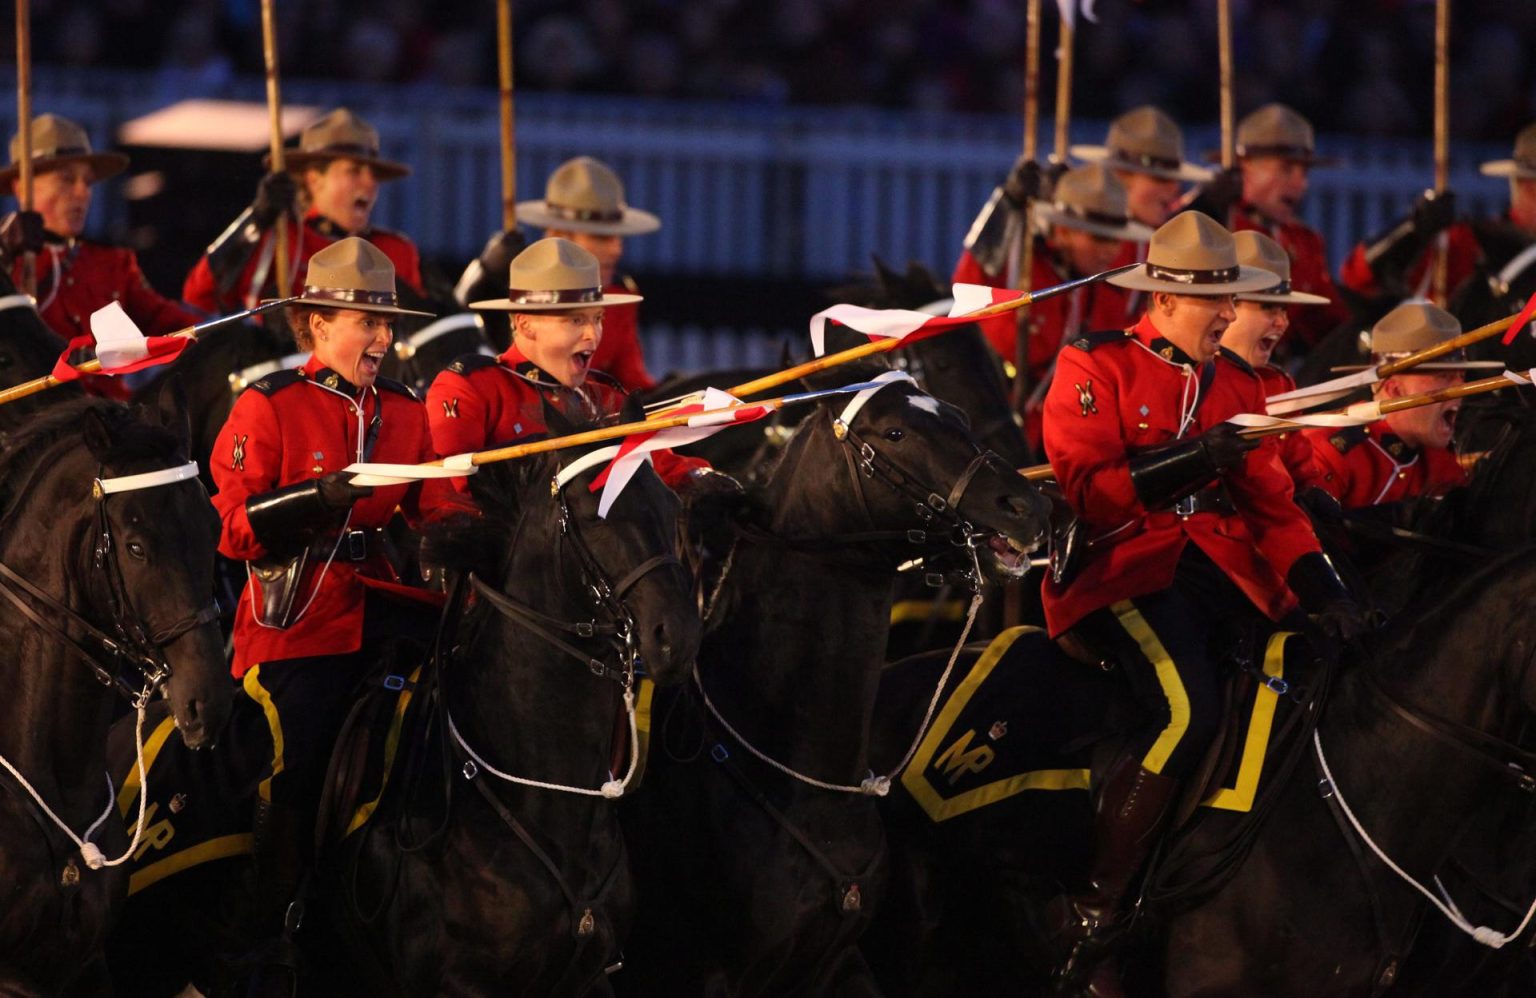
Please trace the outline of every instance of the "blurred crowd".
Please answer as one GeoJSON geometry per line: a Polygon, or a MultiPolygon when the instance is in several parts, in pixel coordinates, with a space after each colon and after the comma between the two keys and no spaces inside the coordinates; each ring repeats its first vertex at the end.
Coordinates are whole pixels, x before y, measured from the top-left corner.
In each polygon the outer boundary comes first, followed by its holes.
{"type": "MultiPolygon", "coordinates": [[[[536,90],[916,109],[1007,112],[1021,107],[1025,0],[514,0],[518,85],[536,90]]],[[[1431,130],[1434,0],[1233,0],[1239,109],[1284,99],[1323,130],[1380,135],[1422,135],[1431,130]]],[[[494,3],[487,0],[283,0],[277,4],[284,72],[298,77],[484,86],[497,80],[494,3]]],[[[213,94],[230,75],[261,71],[260,0],[32,0],[35,61],[63,65],[157,68],[167,84],[213,94]]],[[[1155,102],[1184,122],[1213,120],[1217,110],[1216,0],[1096,0],[1097,24],[1079,20],[1074,101],[1077,113],[1104,119],[1129,106],[1155,102]]],[[[1459,137],[1503,141],[1536,114],[1536,64],[1522,57],[1536,42],[1536,4],[1491,0],[1457,0],[1453,30],[1453,124],[1459,137]]],[[[1050,108],[1057,15],[1055,0],[1044,0],[1045,52],[1041,95],[1050,108]]]]}

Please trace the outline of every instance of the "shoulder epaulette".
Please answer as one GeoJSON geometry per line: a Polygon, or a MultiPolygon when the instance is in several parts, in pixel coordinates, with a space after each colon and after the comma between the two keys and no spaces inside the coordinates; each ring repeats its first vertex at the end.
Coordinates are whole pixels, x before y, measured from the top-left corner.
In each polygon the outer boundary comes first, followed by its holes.
{"type": "Polygon", "coordinates": [[[1082,334],[1073,339],[1069,345],[1075,348],[1089,353],[1096,348],[1105,344],[1130,338],[1132,334],[1129,330],[1105,330],[1082,334]]]}
{"type": "Polygon", "coordinates": [[[1228,348],[1224,347],[1218,347],[1218,356],[1232,363],[1247,374],[1257,377],[1257,373],[1251,365],[1243,358],[1228,348]]]}
{"type": "Polygon", "coordinates": [[[1347,453],[1357,445],[1367,439],[1367,428],[1363,426],[1356,426],[1341,429],[1329,436],[1328,441],[1333,446],[1341,453],[1347,453]]]}
{"type": "Polygon", "coordinates": [[[462,355],[450,363],[444,370],[460,375],[466,376],[478,370],[499,364],[498,358],[478,353],[462,355]]]}
{"type": "Polygon", "coordinates": [[[248,388],[270,397],[279,391],[290,386],[307,380],[301,369],[285,369],[270,373],[251,383],[248,388]]]}
{"type": "Polygon", "coordinates": [[[405,384],[390,378],[380,376],[376,378],[375,384],[379,389],[386,390],[405,396],[415,401],[420,401],[420,398],[414,390],[405,384]]]}

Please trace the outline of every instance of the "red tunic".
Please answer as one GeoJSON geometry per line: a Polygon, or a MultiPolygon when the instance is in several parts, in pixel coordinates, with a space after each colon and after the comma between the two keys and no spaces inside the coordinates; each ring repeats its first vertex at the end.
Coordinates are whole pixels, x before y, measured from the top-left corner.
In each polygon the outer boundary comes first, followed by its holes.
{"type": "MultiPolygon", "coordinates": [[[[1025,432],[1031,446],[1037,450],[1041,444],[1040,408],[1061,347],[1082,333],[1096,330],[1125,328],[1128,291],[1101,281],[1031,306],[1026,312],[1029,332],[1028,359],[1032,399],[1025,416],[1025,432]]],[[[1015,314],[1006,314],[983,320],[977,324],[994,350],[1010,364],[1014,363],[1018,322],[1015,314]]],[[[1037,239],[1032,261],[1031,290],[1039,290],[1074,278],[1057,262],[1043,239],[1037,239]]],[[[955,269],[953,281],[1001,288],[1005,285],[1004,277],[985,272],[969,251],[964,251],[955,269]]]]}
{"type": "MultiPolygon", "coordinates": [[[[1457,222],[1444,231],[1448,249],[1445,286],[1448,302],[1475,273],[1483,252],[1470,224],[1457,222]]],[[[1340,284],[1365,298],[1375,298],[1386,294],[1367,260],[1368,244],[1363,241],[1356,245],[1340,271],[1340,284]]],[[[1406,275],[1409,295],[1427,299],[1430,295],[1433,270],[1431,264],[1438,254],[1438,237],[1414,260],[1406,275]]]]}
{"type": "MultiPolygon", "coordinates": [[[[233,286],[222,292],[205,254],[197,263],[184,282],[183,296],[186,301],[211,313],[228,313],[252,307],[261,299],[276,297],[276,283],[272,272],[273,234],[265,233],[233,286]],[[258,270],[263,277],[258,284],[258,270]]],[[[306,214],[297,253],[293,252],[298,228],[291,220],[283,222],[289,227],[290,267],[293,286],[298,287],[307,269],[308,261],[315,253],[350,234],[312,208],[306,214]]],[[[403,234],[380,228],[374,228],[357,234],[375,245],[389,257],[395,268],[397,282],[405,284],[419,295],[423,294],[419,253],[413,242],[403,234]]]]}
{"type": "Polygon", "coordinates": [[[1286,250],[1291,260],[1291,284],[1294,291],[1320,295],[1330,299],[1330,304],[1297,309],[1291,316],[1291,328],[1307,347],[1313,346],[1336,327],[1350,318],[1350,313],[1331,277],[1324,240],[1320,233],[1300,222],[1278,223],[1271,221],[1251,205],[1240,203],[1232,208],[1228,228],[1234,231],[1253,230],[1262,232],[1274,239],[1286,250]]]}
{"type": "Polygon", "coordinates": [[[1247,365],[1227,350],[1206,365],[1195,366],[1145,318],[1125,334],[1103,333],[1083,337],[1062,351],[1045,405],[1045,447],[1058,484],[1091,536],[1079,570],[1064,586],[1047,579],[1042,590],[1050,634],[1060,634],[1092,611],[1170,586],[1181,551],[1191,540],[1218,565],[1259,609],[1276,620],[1296,605],[1283,579],[1298,556],[1321,549],[1307,519],[1292,500],[1292,485],[1271,442],[1250,451],[1243,465],[1221,476],[1236,512],[1201,511],[1184,518],[1170,510],[1148,510],[1138,498],[1129,473],[1129,454],[1178,437],[1182,416],[1194,405],[1193,417],[1182,436],[1196,435],[1240,413],[1263,412],[1262,384],[1247,365]]]}
{"type": "MultiPolygon", "coordinates": [[[[376,392],[365,392],[359,408],[354,387],[311,358],[302,369],[268,375],[240,394],[222,431],[209,465],[218,491],[212,500],[223,521],[219,551],[232,559],[251,562],[268,554],[252,530],[244,508],[248,498],[345,468],[360,458],[362,441],[379,405],[383,414],[370,462],[415,464],[434,459],[424,407],[407,387],[379,378],[376,392]]],[[[233,674],[238,678],[254,664],[291,658],[350,653],[361,647],[365,585],[399,581],[383,556],[352,563],[339,554],[328,564],[311,554],[293,604],[297,619],[284,630],[263,626],[255,616],[261,602],[260,582],[249,577],[235,618],[233,674]]],[[[345,527],[350,530],[385,527],[398,507],[413,524],[452,495],[439,481],[379,487],[355,504],[345,527]]]]}
{"type": "MultiPolygon", "coordinates": [[[[473,354],[454,361],[437,376],[428,391],[427,408],[433,446],[441,457],[502,446],[546,431],[542,407],[547,402],[577,423],[614,422],[621,411],[628,394],[616,385],[593,378],[576,390],[561,385],[525,357],[515,343],[496,359],[473,354]]],[[[652,453],[654,468],[665,483],[674,488],[691,470],[709,466],[701,459],[677,455],[667,449],[652,453]]],[[[468,488],[465,479],[452,480],[461,490],[468,488]]]]}
{"type": "MultiPolygon", "coordinates": [[[[1273,438],[1278,446],[1282,463],[1291,476],[1296,490],[1322,485],[1323,471],[1314,458],[1312,446],[1299,431],[1281,434],[1273,438]]],[[[1259,377],[1263,394],[1267,397],[1295,390],[1297,384],[1287,373],[1275,366],[1267,364],[1254,370],[1259,377]]]]}
{"type": "MultiPolygon", "coordinates": [[[[645,366],[638,329],[638,303],[605,306],[603,320],[603,335],[591,362],[592,368],[613,376],[628,392],[647,391],[655,386],[655,380],[645,366]]],[[[610,293],[633,293],[633,288],[626,284],[614,284],[604,289],[610,293]]]]}
{"type": "Polygon", "coordinates": [[[1316,462],[1323,474],[1319,484],[1337,498],[1344,508],[1351,509],[1441,494],[1467,483],[1468,476],[1454,452],[1448,449],[1428,450],[1412,448],[1392,432],[1384,418],[1367,426],[1336,430],[1321,428],[1305,430],[1301,435],[1313,450],[1316,462]]]}

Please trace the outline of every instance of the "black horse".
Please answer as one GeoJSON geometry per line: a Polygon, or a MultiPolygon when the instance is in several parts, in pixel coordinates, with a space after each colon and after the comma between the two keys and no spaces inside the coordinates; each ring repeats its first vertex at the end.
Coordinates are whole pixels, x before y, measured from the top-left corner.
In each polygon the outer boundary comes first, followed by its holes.
{"type": "MultiPolygon", "coordinates": [[[[943,549],[1000,560],[1016,570],[1022,551],[1035,544],[1046,516],[1044,500],[1005,463],[978,448],[959,411],[887,371],[888,384],[851,409],[846,398],[823,403],[802,423],[747,518],[712,599],[695,684],[674,696],[657,695],[645,789],[626,807],[625,820],[641,892],[641,911],[619,986],[636,995],[844,995],[873,993],[855,943],[884,888],[883,837],[873,795],[882,784],[869,773],[867,735],[889,620],[895,571],[902,560],[943,549]]],[[[867,366],[838,372],[853,381],[874,374],[867,366]]]]}
{"type": "Polygon", "coordinates": [[[0,456],[0,644],[9,686],[0,731],[0,753],[9,764],[0,776],[0,990],[7,994],[107,993],[102,942],[126,886],[125,866],[92,867],[92,856],[121,854],[128,842],[120,824],[100,819],[115,796],[104,754],[117,685],[141,704],[162,685],[185,745],[198,749],[214,741],[228,713],[232,690],[210,601],[217,520],[201,483],[189,476],[184,401],[171,389],[154,411],[134,412],[116,403],[92,399],[65,400],[36,416],[0,456]]]}
{"type": "Polygon", "coordinates": [[[486,518],[474,524],[451,526],[433,538],[439,557],[469,574],[470,606],[450,629],[453,647],[439,660],[433,730],[407,789],[384,799],[368,825],[345,841],[329,868],[333,912],[357,962],[397,994],[587,995],[609,993],[604,970],[617,962],[633,916],[634,897],[614,800],[630,781],[637,667],[661,685],[682,681],[697,651],[700,628],[690,580],[672,552],[678,501],[647,466],[639,471],[603,519],[588,485],[605,461],[570,451],[483,469],[470,483],[486,518]]]}
{"type": "MultiPolygon", "coordinates": [[[[66,344],[42,322],[30,298],[18,293],[8,273],[0,272],[0,388],[7,388],[48,375],[66,344]]],[[[0,446],[4,445],[15,432],[24,426],[41,407],[80,395],[78,387],[66,386],[36,394],[0,407],[0,446]]]]}

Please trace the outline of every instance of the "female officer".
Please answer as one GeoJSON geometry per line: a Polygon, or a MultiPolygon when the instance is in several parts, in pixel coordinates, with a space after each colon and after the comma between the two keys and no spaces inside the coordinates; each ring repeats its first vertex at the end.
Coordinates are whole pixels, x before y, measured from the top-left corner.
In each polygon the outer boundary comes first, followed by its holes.
{"type": "Polygon", "coordinates": [[[369,669],[388,626],[389,634],[430,633],[431,616],[420,591],[401,585],[384,554],[382,530],[397,508],[417,522],[440,495],[431,482],[370,488],[353,487],[341,469],[357,461],[416,464],[433,458],[424,406],[407,387],[378,376],[397,316],[425,314],[396,307],[395,268],[379,247],[351,236],[317,252],[310,261],[300,300],[287,308],[289,324],[300,347],[314,352],[303,367],[266,376],[239,397],[220,435],[212,466],[222,527],[220,552],[248,564],[249,577],[235,618],[233,674],[267,716],[274,752],[270,774],[260,783],[255,826],[255,893],[252,930],[259,938],[277,935],[310,853],[317,803],[333,739],[356,685],[369,669]]]}

